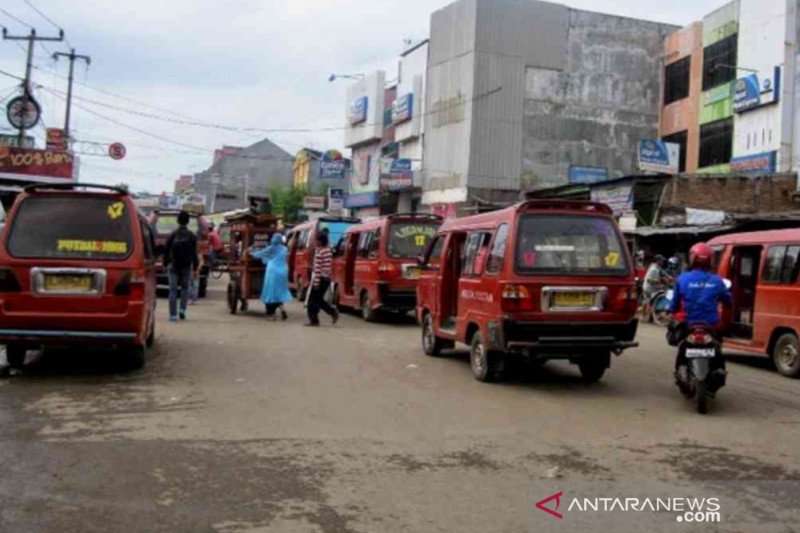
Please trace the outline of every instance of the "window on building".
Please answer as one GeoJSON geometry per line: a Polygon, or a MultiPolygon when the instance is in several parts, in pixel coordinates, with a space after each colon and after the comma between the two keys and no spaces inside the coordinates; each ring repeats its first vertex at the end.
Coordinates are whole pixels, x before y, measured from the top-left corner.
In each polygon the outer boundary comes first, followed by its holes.
{"type": "Polygon", "coordinates": [[[700,142],[699,167],[702,168],[729,163],[732,156],[733,128],[733,118],[729,118],[700,126],[700,142]]]}
{"type": "Polygon", "coordinates": [[[670,143],[678,144],[680,146],[679,167],[679,172],[682,173],[686,171],[686,161],[687,157],[686,153],[687,149],[688,131],[683,131],[669,135],[662,138],[663,141],[670,143]]]}
{"type": "Polygon", "coordinates": [[[735,34],[709,46],[704,49],[703,74],[703,81],[702,90],[706,91],[729,82],[736,78],[737,43],[739,34],[735,34]]]}
{"type": "Polygon", "coordinates": [[[689,97],[691,58],[692,57],[688,56],[666,66],[665,71],[664,98],[664,105],[689,97]]]}

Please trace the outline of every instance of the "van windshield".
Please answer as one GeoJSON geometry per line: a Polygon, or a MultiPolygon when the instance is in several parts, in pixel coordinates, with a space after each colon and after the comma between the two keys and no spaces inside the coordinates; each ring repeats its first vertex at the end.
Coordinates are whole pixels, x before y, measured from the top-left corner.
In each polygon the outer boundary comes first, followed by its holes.
{"type": "Polygon", "coordinates": [[[92,259],[103,260],[122,260],[128,257],[133,250],[134,242],[130,219],[126,204],[117,197],[102,198],[101,197],[73,196],[53,196],[29,197],[22,202],[14,218],[8,239],[8,251],[13,256],[19,258],[92,259]]]}
{"type": "Polygon", "coordinates": [[[411,221],[407,222],[397,222],[390,225],[389,231],[388,248],[387,252],[390,257],[399,258],[415,258],[422,254],[426,249],[430,241],[435,235],[439,227],[439,223],[419,223],[411,221]]]}
{"type": "MultiPolygon", "coordinates": [[[[169,214],[162,214],[157,217],[155,226],[157,235],[168,235],[178,228],[177,215],[169,214]]],[[[190,219],[187,228],[197,235],[198,231],[198,221],[197,217],[190,217],[190,219]]]]}
{"type": "Polygon", "coordinates": [[[521,217],[519,224],[516,251],[516,268],[519,273],[526,274],[548,273],[574,275],[586,274],[593,275],[626,275],[629,271],[629,266],[623,243],[613,221],[606,218],[590,216],[573,216],[530,215],[521,217]]]}

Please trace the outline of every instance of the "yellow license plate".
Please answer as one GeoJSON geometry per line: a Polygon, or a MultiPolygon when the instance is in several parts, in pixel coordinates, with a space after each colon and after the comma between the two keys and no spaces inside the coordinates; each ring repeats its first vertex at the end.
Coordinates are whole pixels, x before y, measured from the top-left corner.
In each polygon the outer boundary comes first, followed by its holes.
{"type": "Polygon", "coordinates": [[[409,279],[418,279],[420,275],[420,268],[418,267],[411,267],[406,270],[406,278],[409,279]]]}
{"type": "Polygon", "coordinates": [[[583,292],[557,292],[553,294],[553,307],[576,307],[580,308],[585,307],[592,307],[595,302],[595,296],[593,293],[583,292]]]}
{"type": "Polygon", "coordinates": [[[92,286],[92,280],[91,276],[85,275],[57,275],[51,274],[44,276],[44,289],[47,291],[56,291],[87,292],[91,290],[92,286]]]}

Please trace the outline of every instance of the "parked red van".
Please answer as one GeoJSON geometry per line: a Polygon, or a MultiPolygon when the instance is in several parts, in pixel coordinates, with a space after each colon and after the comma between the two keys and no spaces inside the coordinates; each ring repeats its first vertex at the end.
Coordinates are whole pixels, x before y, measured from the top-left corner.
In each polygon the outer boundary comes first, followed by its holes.
{"type": "Polygon", "coordinates": [[[733,307],[722,314],[726,330],[723,347],[755,354],[768,354],[773,360],[778,371],[786,377],[800,377],[800,282],[797,277],[800,266],[800,229],[779,230],[732,234],[715,238],[709,242],[714,251],[718,274],[732,281],[733,307]]]}
{"type": "MultiPolygon", "coordinates": [[[[157,209],[151,214],[150,221],[156,232],[156,250],[158,258],[157,269],[157,275],[158,289],[164,291],[169,289],[169,282],[166,270],[163,266],[163,255],[168,237],[178,226],[177,218],[180,211],[173,209],[157,209]]],[[[209,225],[203,216],[195,213],[189,213],[190,221],[187,227],[196,235],[198,244],[198,252],[203,259],[203,264],[199,272],[198,297],[205,298],[207,291],[208,277],[210,269],[209,256],[209,243],[208,239],[209,225]]]]}
{"type": "Polygon", "coordinates": [[[458,341],[469,345],[472,371],[477,380],[488,381],[501,377],[507,354],[523,354],[538,362],[553,359],[565,359],[578,365],[586,382],[598,381],[610,364],[610,355],[635,346],[637,294],[632,263],[625,241],[607,205],[589,202],[534,200],[493,212],[446,221],[421,260],[421,273],[417,291],[417,314],[422,327],[422,346],[426,354],[435,356],[458,341]]]}
{"type": "Polygon", "coordinates": [[[313,262],[313,252],[318,232],[326,229],[329,234],[329,246],[335,246],[348,228],[360,222],[358,218],[326,216],[294,226],[287,234],[287,244],[289,252],[288,262],[289,270],[290,289],[300,300],[304,300],[310,281],[313,262]]]}
{"type": "Polygon", "coordinates": [[[333,278],[336,287],[334,299],[338,306],[360,309],[363,319],[374,322],[380,310],[406,312],[416,309],[416,288],[420,271],[418,259],[443,222],[440,216],[423,214],[394,214],[351,226],[337,245],[334,253],[333,278]]]}
{"type": "Polygon", "coordinates": [[[142,367],[145,348],[154,342],[156,297],[154,232],[125,190],[111,187],[83,184],[29,186],[20,194],[10,212],[0,239],[0,343],[6,345],[8,362],[13,367],[23,366],[27,349],[47,345],[112,345],[124,347],[132,365],[142,367]]]}

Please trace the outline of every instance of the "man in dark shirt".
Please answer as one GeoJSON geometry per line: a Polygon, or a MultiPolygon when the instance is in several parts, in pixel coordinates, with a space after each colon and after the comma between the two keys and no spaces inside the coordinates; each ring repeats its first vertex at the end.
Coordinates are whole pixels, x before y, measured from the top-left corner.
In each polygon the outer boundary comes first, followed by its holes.
{"type": "Polygon", "coordinates": [[[194,233],[187,228],[190,218],[188,213],[181,211],[177,218],[179,227],[171,233],[167,240],[164,255],[164,266],[167,270],[169,282],[169,305],[170,321],[185,320],[188,300],[190,291],[192,274],[196,271],[199,265],[199,259],[197,249],[197,239],[194,233]],[[180,310],[177,309],[178,292],[180,289],[180,310]]]}

